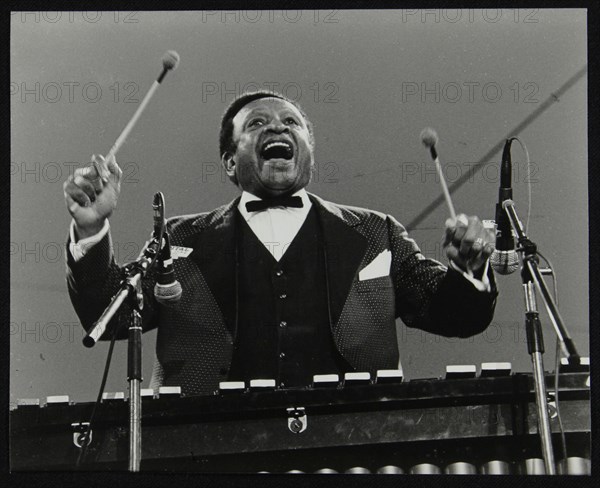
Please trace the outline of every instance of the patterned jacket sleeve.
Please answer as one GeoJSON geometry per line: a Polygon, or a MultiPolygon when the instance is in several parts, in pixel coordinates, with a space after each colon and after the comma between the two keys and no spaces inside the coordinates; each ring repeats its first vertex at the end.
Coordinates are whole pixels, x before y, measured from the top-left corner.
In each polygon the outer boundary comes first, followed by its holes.
{"type": "Polygon", "coordinates": [[[392,217],[388,215],[387,222],[392,252],[392,270],[396,299],[396,313],[408,327],[418,328],[432,333],[450,337],[469,337],[485,330],[493,318],[497,294],[494,277],[490,267],[488,273],[491,288],[490,292],[480,292],[457,271],[448,268],[437,261],[424,257],[414,240],[410,239],[404,227],[392,217]]]}
{"type": "MultiPolygon", "coordinates": [[[[100,242],[90,248],[86,254],[79,260],[75,262],[69,251],[69,245],[67,241],[67,286],[73,306],[85,330],[89,331],[109,303],[114,294],[118,291],[122,276],[121,267],[115,262],[111,236],[109,231],[100,242]]],[[[153,295],[155,279],[151,270],[144,279],[142,285],[144,295],[143,320],[143,328],[145,332],[157,326],[158,320],[157,305],[153,295]]],[[[110,331],[118,330],[117,339],[127,338],[128,333],[127,328],[131,314],[131,308],[126,302],[110,323],[108,327],[110,331]]],[[[107,330],[101,340],[109,340],[112,334],[107,330]]]]}

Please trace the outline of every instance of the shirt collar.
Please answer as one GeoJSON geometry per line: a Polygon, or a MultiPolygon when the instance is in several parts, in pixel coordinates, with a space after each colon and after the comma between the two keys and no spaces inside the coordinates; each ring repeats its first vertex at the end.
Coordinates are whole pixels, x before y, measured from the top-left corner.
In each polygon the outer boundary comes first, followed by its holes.
{"type": "MultiPolygon", "coordinates": [[[[299,196],[302,200],[303,204],[303,208],[291,208],[293,207],[282,209],[268,209],[267,212],[270,210],[282,210],[288,212],[293,215],[296,214],[306,216],[312,205],[312,203],[305,189],[303,188],[294,193],[292,196],[299,196]]],[[[247,191],[243,191],[238,205],[238,209],[246,221],[248,221],[253,217],[263,212],[248,212],[246,209],[246,203],[251,201],[262,200],[262,199],[247,191]]]]}

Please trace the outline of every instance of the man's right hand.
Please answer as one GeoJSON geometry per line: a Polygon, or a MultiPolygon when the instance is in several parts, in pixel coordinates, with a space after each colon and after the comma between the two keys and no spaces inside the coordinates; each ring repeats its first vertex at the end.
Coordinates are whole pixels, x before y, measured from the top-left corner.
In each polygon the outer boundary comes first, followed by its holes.
{"type": "Polygon", "coordinates": [[[120,190],[122,172],[113,156],[110,160],[106,160],[101,156],[93,156],[92,157],[92,165],[77,169],[65,182],[63,188],[67,207],[75,222],[75,228],[78,240],[97,234],[103,227],[106,219],[110,217],[116,207],[120,190]],[[99,176],[97,167],[107,176],[103,179],[99,176]]]}

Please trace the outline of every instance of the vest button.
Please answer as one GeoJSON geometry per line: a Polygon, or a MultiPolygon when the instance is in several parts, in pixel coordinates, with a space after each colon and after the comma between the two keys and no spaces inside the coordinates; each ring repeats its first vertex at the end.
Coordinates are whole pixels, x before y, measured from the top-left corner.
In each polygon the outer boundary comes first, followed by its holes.
{"type": "Polygon", "coordinates": [[[283,352],[282,351],[279,355],[280,359],[284,359],[285,357],[285,353],[283,352]]]}
{"type": "Polygon", "coordinates": [[[281,270],[277,270],[275,274],[279,277],[283,275],[283,271],[281,270]]]}
{"type": "Polygon", "coordinates": [[[287,294],[284,293],[279,296],[280,299],[283,299],[287,298],[287,294]]]}
{"type": "Polygon", "coordinates": [[[287,322],[285,321],[281,321],[279,325],[279,326],[283,328],[287,326],[287,322]]]}

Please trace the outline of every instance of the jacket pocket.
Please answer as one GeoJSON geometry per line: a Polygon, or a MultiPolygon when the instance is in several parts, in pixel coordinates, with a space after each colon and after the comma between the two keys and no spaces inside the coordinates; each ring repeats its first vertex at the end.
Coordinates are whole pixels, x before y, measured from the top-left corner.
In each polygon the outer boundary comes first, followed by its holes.
{"type": "Polygon", "coordinates": [[[390,275],[361,281],[357,281],[355,284],[356,289],[358,293],[365,293],[381,291],[390,289],[393,287],[393,283],[390,275]]]}

